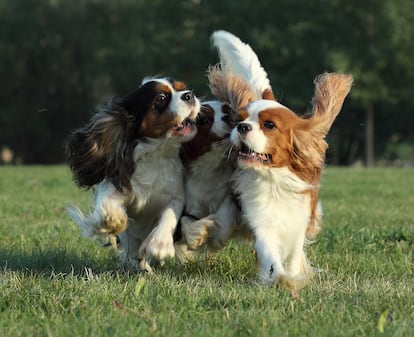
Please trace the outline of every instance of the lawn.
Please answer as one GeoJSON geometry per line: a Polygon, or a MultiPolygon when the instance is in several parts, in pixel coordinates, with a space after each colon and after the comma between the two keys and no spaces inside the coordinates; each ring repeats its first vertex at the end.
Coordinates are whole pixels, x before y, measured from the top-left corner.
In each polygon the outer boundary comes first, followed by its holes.
{"type": "Polygon", "coordinates": [[[86,210],[90,200],[90,192],[81,191],[72,183],[69,170],[63,166],[39,167],[2,167],[0,172],[0,336],[282,336],[414,336],[414,169],[364,169],[327,167],[323,176],[320,195],[324,208],[324,230],[315,242],[307,249],[310,260],[320,271],[314,281],[295,296],[288,291],[274,287],[258,286],[255,281],[255,261],[251,244],[233,241],[217,255],[183,266],[174,261],[169,261],[153,275],[129,274],[117,269],[116,255],[111,249],[103,248],[96,242],[82,238],[79,229],[65,214],[65,206],[76,203],[86,210]]]}

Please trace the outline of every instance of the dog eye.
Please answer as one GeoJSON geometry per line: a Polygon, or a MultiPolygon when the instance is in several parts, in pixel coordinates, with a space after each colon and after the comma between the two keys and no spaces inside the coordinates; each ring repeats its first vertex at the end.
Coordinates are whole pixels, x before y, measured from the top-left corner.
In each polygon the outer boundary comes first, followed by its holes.
{"type": "Polygon", "coordinates": [[[276,125],[271,121],[267,121],[269,120],[265,121],[263,124],[265,128],[266,127],[268,129],[272,129],[276,128],[276,125]]]}
{"type": "Polygon", "coordinates": [[[158,107],[163,105],[166,101],[167,100],[167,96],[163,93],[161,93],[156,96],[154,104],[158,107]]]}

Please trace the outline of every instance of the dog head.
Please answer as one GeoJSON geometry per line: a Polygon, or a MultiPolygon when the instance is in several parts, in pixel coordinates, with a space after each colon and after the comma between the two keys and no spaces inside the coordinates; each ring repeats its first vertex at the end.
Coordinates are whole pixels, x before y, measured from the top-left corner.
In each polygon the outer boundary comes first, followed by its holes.
{"type": "Polygon", "coordinates": [[[326,73],[316,78],[312,112],[306,116],[300,117],[284,105],[272,100],[258,100],[249,104],[245,111],[241,112],[243,119],[232,132],[231,137],[232,143],[238,148],[238,165],[242,168],[265,169],[273,167],[286,167],[307,182],[314,182],[318,177],[324,161],[325,152],[328,146],[324,139],[341,108],[344,100],[350,90],[353,78],[349,75],[330,73],[326,73]]]}
{"type": "Polygon", "coordinates": [[[199,112],[200,104],[198,100],[194,95],[192,91],[187,89],[185,83],[169,78],[156,79],[148,78],[143,81],[141,86],[126,96],[119,105],[135,118],[135,138],[139,139],[146,138],[152,138],[171,137],[180,138],[180,141],[185,141],[194,135],[196,130],[192,122],[199,112]]]}
{"type": "Polygon", "coordinates": [[[118,190],[129,190],[131,187],[129,179],[135,168],[133,153],[136,145],[149,139],[158,139],[172,141],[180,143],[190,140],[196,134],[196,127],[194,121],[200,109],[200,103],[191,90],[187,90],[185,83],[169,78],[146,78],[140,86],[123,98],[113,100],[101,111],[92,117],[91,121],[85,126],[73,132],[66,143],[66,150],[68,161],[73,173],[74,180],[80,187],[89,188],[106,178],[112,182],[118,190]]]}
{"type": "Polygon", "coordinates": [[[200,112],[196,120],[197,132],[195,136],[191,141],[187,142],[182,145],[181,154],[184,163],[187,164],[192,161],[193,161],[213,149],[220,147],[222,148],[224,153],[226,149],[224,146],[224,140],[228,138],[232,129],[235,125],[233,116],[234,114],[229,104],[218,101],[207,101],[201,104],[200,112]]]}

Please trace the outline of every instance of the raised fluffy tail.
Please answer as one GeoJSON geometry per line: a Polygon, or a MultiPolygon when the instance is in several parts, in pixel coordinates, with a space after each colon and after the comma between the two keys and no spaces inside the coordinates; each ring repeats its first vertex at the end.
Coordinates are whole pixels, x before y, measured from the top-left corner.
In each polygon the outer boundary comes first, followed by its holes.
{"type": "Polygon", "coordinates": [[[226,31],[221,30],[213,32],[211,39],[213,46],[216,47],[218,52],[222,69],[225,72],[232,72],[233,74],[242,78],[254,89],[259,97],[274,99],[269,79],[256,54],[248,44],[244,43],[237,37],[226,31]]]}

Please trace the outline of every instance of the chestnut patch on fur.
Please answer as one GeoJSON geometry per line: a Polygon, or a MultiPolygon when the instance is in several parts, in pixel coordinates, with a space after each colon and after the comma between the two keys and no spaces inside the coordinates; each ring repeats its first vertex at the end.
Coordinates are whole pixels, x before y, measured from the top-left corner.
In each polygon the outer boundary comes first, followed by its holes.
{"type": "Polygon", "coordinates": [[[267,89],[265,89],[262,94],[262,99],[268,100],[272,100],[276,101],[276,99],[274,95],[272,90],[269,88],[267,89]]]}
{"type": "Polygon", "coordinates": [[[259,125],[262,131],[265,135],[267,139],[267,144],[266,153],[270,156],[269,161],[265,163],[274,167],[280,167],[289,166],[291,158],[291,135],[299,119],[293,112],[286,108],[280,107],[282,108],[275,108],[264,110],[259,113],[259,125]]]}
{"type": "Polygon", "coordinates": [[[191,141],[187,142],[182,145],[181,154],[182,159],[185,165],[194,160],[195,160],[210,150],[212,144],[222,139],[217,137],[211,130],[214,120],[215,113],[213,108],[208,105],[203,105],[198,116],[196,120],[197,132],[195,136],[191,141]]]}
{"type": "Polygon", "coordinates": [[[174,90],[179,91],[181,91],[186,90],[186,86],[185,83],[184,83],[180,81],[172,80],[171,84],[174,89],[174,90]]]}

